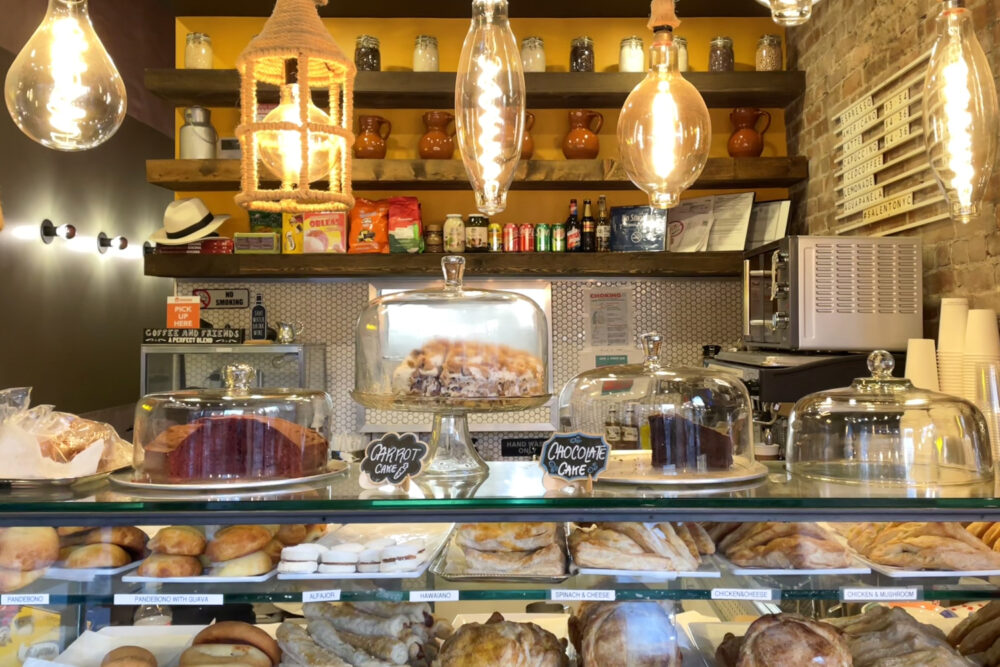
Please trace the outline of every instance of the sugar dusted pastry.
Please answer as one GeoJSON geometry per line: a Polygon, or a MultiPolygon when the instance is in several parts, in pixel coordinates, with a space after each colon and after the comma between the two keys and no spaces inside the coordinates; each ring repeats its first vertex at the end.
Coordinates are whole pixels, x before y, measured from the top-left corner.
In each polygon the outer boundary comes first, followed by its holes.
{"type": "Polygon", "coordinates": [[[435,339],[411,353],[393,373],[392,388],[394,393],[421,396],[459,398],[528,397],[544,394],[544,365],[538,357],[506,346],[484,343],[435,339]]]}

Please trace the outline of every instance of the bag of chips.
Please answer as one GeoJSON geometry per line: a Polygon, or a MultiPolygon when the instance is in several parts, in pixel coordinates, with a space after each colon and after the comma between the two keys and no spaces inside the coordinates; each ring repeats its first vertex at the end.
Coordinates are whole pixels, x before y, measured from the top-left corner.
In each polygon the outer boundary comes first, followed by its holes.
{"type": "Polygon", "coordinates": [[[390,252],[388,235],[389,205],[387,200],[374,201],[358,198],[350,214],[349,254],[373,254],[390,252]]]}
{"type": "Polygon", "coordinates": [[[425,248],[421,218],[421,212],[419,200],[414,197],[394,197],[389,199],[389,234],[390,252],[395,253],[418,253],[423,252],[425,248]]]}

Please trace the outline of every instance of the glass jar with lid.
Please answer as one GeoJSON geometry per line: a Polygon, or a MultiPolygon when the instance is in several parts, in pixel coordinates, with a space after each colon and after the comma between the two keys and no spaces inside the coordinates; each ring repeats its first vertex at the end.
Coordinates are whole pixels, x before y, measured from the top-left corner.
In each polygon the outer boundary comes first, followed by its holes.
{"type": "Polygon", "coordinates": [[[767,34],[761,37],[758,43],[755,60],[755,68],[757,72],[772,71],[781,71],[783,67],[783,57],[781,39],[779,35],[767,34]]]}
{"type": "Polygon", "coordinates": [[[465,258],[451,255],[441,258],[445,280],[443,286],[392,294],[372,300],[359,317],[356,329],[355,400],[368,408],[434,413],[431,452],[420,478],[443,478],[482,477],[488,470],[472,446],[465,415],[469,413],[522,410],[543,405],[550,399],[548,360],[548,329],[545,314],[533,300],[517,293],[469,288],[464,285],[465,258]]]}
{"type": "Polygon", "coordinates": [[[559,397],[560,428],[569,431],[604,435],[612,450],[627,450],[615,453],[601,480],[676,484],[753,479],[766,474],[766,468],[755,461],[752,439],[752,405],[747,391],[739,378],[702,368],[666,366],[661,359],[663,337],[655,332],[641,336],[645,359],[641,364],[603,367],[581,373],[565,385],[559,397]],[[628,431],[639,431],[637,437],[628,431]]]}
{"type": "Polygon", "coordinates": [[[679,36],[674,36],[673,41],[678,53],[678,65],[679,71],[684,72],[689,71],[689,56],[687,39],[679,36]]]}
{"type": "Polygon", "coordinates": [[[211,39],[208,34],[197,32],[187,33],[186,40],[184,62],[185,69],[211,69],[213,66],[213,48],[211,39]]]}
{"type": "Polygon", "coordinates": [[[471,253],[488,252],[488,235],[489,219],[486,217],[477,213],[468,215],[465,231],[465,251],[471,253]]]}
{"type": "Polygon", "coordinates": [[[357,37],[354,60],[358,71],[381,71],[381,64],[380,43],[378,39],[369,35],[361,35],[357,37]]]}
{"type": "Polygon", "coordinates": [[[593,40],[588,36],[581,36],[572,40],[571,44],[570,63],[570,72],[594,72],[595,67],[594,44],[593,40]]]}
{"type": "Polygon", "coordinates": [[[428,35],[418,35],[416,38],[413,57],[413,70],[416,72],[435,72],[439,71],[439,60],[438,41],[436,37],[428,35]]]}
{"type": "Polygon", "coordinates": [[[645,53],[643,47],[643,43],[641,38],[633,35],[622,40],[620,45],[619,62],[619,71],[624,72],[636,73],[645,71],[645,53]]]}
{"type": "Polygon", "coordinates": [[[256,387],[256,371],[249,364],[230,364],[221,369],[225,384],[223,389],[193,389],[147,395],[137,404],[134,433],[134,481],[153,484],[248,483],[308,477],[327,472],[329,459],[330,422],[333,411],[332,401],[325,392],[305,389],[262,389],[256,387]]]}
{"type": "Polygon", "coordinates": [[[465,253],[466,244],[465,223],[461,214],[447,214],[443,227],[443,240],[445,253],[465,253]]]}
{"type": "Polygon", "coordinates": [[[731,38],[723,36],[718,36],[711,40],[709,58],[709,72],[730,72],[734,71],[735,65],[733,42],[731,38]]]}
{"type": "Polygon", "coordinates": [[[521,52],[522,65],[524,72],[546,72],[546,58],[543,38],[536,36],[530,36],[522,39],[521,52]]]}
{"type": "Polygon", "coordinates": [[[891,377],[895,363],[889,352],[877,351],[869,355],[868,366],[873,376],[858,379],[849,387],[811,394],[796,402],[789,420],[786,450],[786,467],[791,473],[825,481],[863,484],[869,489],[877,487],[936,490],[942,485],[976,484],[993,478],[993,462],[985,417],[972,403],[953,396],[916,388],[908,379],[891,377]]]}

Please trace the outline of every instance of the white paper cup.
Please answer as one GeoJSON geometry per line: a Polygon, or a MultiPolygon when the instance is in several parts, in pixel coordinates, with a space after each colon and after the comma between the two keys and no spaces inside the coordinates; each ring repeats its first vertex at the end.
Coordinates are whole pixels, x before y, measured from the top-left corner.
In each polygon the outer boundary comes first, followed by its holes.
{"type": "Polygon", "coordinates": [[[939,389],[944,393],[956,396],[963,396],[964,359],[962,354],[938,351],[938,360],[939,389]]]}
{"type": "Polygon", "coordinates": [[[947,352],[962,352],[965,346],[966,326],[968,311],[968,300],[964,298],[945,298],[941,300],[939,332],[938,337],[938,349],[947,352]]]}
{"type": "Polygon", "coordinates": [[[996,312],[991,309],[973,309],[968,312],[965,342],[963,353],[977,357],[1000,357],[1000,331],[998,325],[996,312]]]}
{"type": "Polygon", "coordinates": [[[905,376],[918,388],[934,391],[939,391],[939,380],[937,362],[935,351],[935,342],[931,339],[909,339],[907,347],[905,376]]]}

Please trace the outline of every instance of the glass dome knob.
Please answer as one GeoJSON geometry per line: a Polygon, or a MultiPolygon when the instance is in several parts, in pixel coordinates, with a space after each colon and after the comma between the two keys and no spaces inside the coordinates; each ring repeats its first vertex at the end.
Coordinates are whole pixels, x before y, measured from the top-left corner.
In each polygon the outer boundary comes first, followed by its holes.
{"type": "Polygon", "coordinates": [[[659,367],[661,349],[664,337],[660,334],[654,332],[644,334],[640,337],[642,346],[645,356],[645,366],[648,368],[655,367],[659,367]]]}
{"type": "Polygon", "coordinates": [[[444,275],[446,287],[450,290],[456,291],[460,291],[463,285],[464,273],[466,263],[464,257],[454,255],[450,255],[442,258],[442,268],[444,275]]]}
{"type": "Polygon", "coordinates": [[[874,379],[891,379],[895,366],[895,361],[893,356],[890,352],[883,350],[876,350],[871,353],[868,358],[867,365],[874,379]]]}
{"type": "Polygon", "coordinates": [[[244,391],[248,391],[251,387],[256,377],[256,371],[254,367],[248,364],[242,363],[227,364],[223,369],[223,376],[225,385],[229,390],[244,391]]]}

